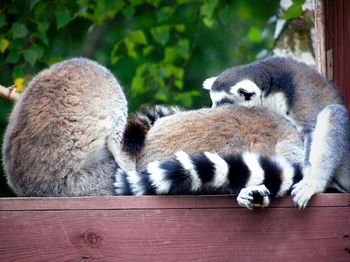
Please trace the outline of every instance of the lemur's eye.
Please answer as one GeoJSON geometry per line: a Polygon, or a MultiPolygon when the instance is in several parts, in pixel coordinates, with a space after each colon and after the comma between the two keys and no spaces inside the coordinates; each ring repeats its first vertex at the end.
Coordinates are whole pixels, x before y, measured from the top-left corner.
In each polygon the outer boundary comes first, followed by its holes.
{"type": "Polygon", "coordinates": [[[287,111],[286,114],[289,115],[289,111],[287,111]]]}

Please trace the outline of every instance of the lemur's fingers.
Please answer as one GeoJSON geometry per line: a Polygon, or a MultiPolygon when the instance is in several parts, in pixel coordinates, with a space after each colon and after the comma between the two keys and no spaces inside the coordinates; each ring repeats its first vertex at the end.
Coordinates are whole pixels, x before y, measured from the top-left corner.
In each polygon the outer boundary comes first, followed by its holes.
{"type": "Polygon", "coordinates": [[[305,179],[295,185],[293,190],[292,191],[291,196],[292,194],[293,201],[298,208],[303,209],[307,206],[308,202],[315,193],[318,193],[316,189],[317,187],[315,182],[305,179]]]}

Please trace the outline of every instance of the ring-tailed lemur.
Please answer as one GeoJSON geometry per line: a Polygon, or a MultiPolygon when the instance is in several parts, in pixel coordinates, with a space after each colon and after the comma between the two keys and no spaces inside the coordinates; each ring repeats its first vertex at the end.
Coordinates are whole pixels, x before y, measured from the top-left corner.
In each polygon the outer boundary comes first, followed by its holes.
{"type": "MultiPolygon", "coordinates": [[[[126,148],[142,148],[138,154],[134,154],[137,170],[146,170],[142,172],[132,170],[127,172],[120,170],[116,175],[116,194],[120,195],[127,194],[139,195],[148,194],[231,193],[238,195],[237,200],[241,205],[251,208],[253,204],[253,195],[262,197],[264,206],[269,203],[269,197],[265,193],[270,192],[272,196],[281,196],[287,193],[291,186],[301,178],[301,174],[298,164],[302,162],[304,156],[302,140],[293,125],[274,112],[267,113],[254,109],[230,105],[211,109],[204,109],[181,112],[177,110],[162,110],[168,112],[176,113],[167,117],[159,118],[164,113],[153,113],[162,107],[158,107],[136,117],[143,119],[144,123],[153,122],[154,118],[158,119],[149,130],[142,147],[133,145],[126,148]],[[148,115],[157,115],[151,117],[151,121],[147,121],[148,115]],[[175,154],[177,158],[169,161],[175,154]],[[226,115],[233,115],[232,119],[226,115]]],[[[128,125],[126,136],[138,132],[131,129],[141,130],[148,129],[142,126],[137,120],[133,119],[128,125]]],[[[118,155],[118,149],[110,148],[114,155],[118,155]]]]}
{"type": "Polygon", "coordinates": [[[350,163],[349,159],[350,153],[349,123],[348,114],[341,97],[335,87],[330,83],[314,69],[303,63],[288,58],[272,57],[264,60],[241,66],[231,68],[225,71],[218,76],[207,79],[203,84],[204,88],[210,90],[210,96],[214,107],[226,103],[231,103],[251,107],[255,106],[267,108],[279,113],[294,124],[304,136],[305,146],[305,152],[304,169],[305,177],[300,183],[296,185],[292,193],[294,201],[301,208],[305,207],[313,194],[325,191],[327,187],[332,187],[342,192],[350,192],[350,163]]]}
{"type": "Polygon", "coordinates": [[[68,196],[91,195],[113,195],[113,176],[118,167],[106,146],[106,138],[111,136],[110,143],[120,143],[127,118],[127,101],[118,81],[106,68],[90,60],[82,58],[75,58],[58,63],[43,71],[34,77],[15,105],[5,134],[3,148],[3,164],[9,185],[18,196],[68,196]]]}

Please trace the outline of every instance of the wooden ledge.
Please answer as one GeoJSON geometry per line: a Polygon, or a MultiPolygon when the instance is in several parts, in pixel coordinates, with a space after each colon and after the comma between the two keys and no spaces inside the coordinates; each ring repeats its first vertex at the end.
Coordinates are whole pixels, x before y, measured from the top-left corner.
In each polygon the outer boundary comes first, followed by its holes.
{"type": "MultiPolygon", "coordinates": [[[[236,202],[233,196],[223,196],[214,195],[210,196],[144,196],[140,197],[126,196],[83,197],[62,197],[58,198],[54,197],[26,197],[0,198],[0,211],[31,210],[91,210],[142,209],[177,209],[188,208],[195,209],[218,208],[242,208],[236,202]]],[[[318,207],[343,207],[350,206],[350,194],[320,194],[313,197],[307,208],[318,207]]],[[[269,208],[295,208],[293,203],[290,197],[286,197],[273,200],[269,208]]]]}
{"type": "Polygon", "coordinates": [[[350,261],[350,194],[321,194],[314,197],[306,210],[299,210],[294,207],[290,197],[274,200],[271,207],[252,211],[238,206],[230,196],[158,196],[136,197],[83,197],[61,198],[0,198],[0,261],[189,261],[193,260],[206,261],[248,261],[252,260],[287,261],[350,261]]]}

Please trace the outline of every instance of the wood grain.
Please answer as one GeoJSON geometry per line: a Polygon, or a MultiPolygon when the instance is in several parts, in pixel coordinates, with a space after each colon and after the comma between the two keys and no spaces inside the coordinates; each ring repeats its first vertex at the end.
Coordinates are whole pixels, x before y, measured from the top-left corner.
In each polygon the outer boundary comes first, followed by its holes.
{"type": "Polygon", "coordinates": [[[64,198],[22,198],[0,199],[0,261],[242,261],[259,260],[280,261],[280,259],[298,261],[350,261],[350,194],[320,194],[313,199],[309,208],[301,211],[293,207],[289,197],[275,201],[273,207],[259,210],[251,211],[237,206],[231,197],[223,196],[115,197],[64,198]]]}

